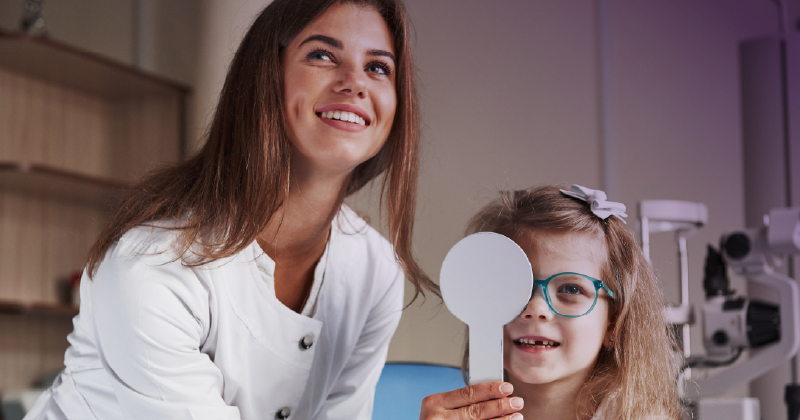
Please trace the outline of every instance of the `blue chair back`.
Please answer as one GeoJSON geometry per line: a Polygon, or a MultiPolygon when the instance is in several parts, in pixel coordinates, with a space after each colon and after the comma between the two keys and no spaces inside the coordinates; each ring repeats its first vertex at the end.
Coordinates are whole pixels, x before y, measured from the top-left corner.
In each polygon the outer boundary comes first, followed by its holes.
{"type": "Polygon", "coordinates": [[[428,395],[451,391],[465,386],[460,369],[450,366],[416,363],[396,363],[386,363],[377,384],[373,412],[373,420],[415,420],[419,418],[422,400],[428,395]]]}

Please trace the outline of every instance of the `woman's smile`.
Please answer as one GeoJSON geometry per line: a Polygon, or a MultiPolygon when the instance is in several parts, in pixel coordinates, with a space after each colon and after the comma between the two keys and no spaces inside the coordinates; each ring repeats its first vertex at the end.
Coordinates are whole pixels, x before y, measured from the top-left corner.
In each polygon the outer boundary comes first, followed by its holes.
{"type": "Polygon", "coordinates": [[[315,113],[324,123],[341,130],[353,132],[359,132],[363,131],[370,125],[371,119],[364,110],[357,106],[345,104],[336,104],[332,105],[328,105],[318,109],[315,113]]]}

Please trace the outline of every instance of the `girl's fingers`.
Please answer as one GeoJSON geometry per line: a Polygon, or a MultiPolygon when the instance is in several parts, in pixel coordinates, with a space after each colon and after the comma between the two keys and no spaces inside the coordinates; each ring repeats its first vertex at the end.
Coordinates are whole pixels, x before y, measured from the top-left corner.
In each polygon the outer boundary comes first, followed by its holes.
{"type": "Polygon", "coordinates": [[[426,397],[423,401],[423,406],[436,407],[452,410],[468,406],[475,403],[503,398],[509,395],[513,392],[513,386],[505,382],[492,382],[467,386],[450,392],[436,394],[426,397]]]}

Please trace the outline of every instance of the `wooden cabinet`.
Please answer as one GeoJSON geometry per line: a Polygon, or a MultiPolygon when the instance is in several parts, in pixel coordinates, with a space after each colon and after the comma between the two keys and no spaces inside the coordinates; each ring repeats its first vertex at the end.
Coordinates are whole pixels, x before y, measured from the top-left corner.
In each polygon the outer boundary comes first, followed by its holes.
{"type": "Polygon", "coordinates": [[[0,391],[28,386],[41,374],[62,367],[67,335],[72,329],[71,318],[78,310],[59,298],[59,282],[84,267],[88,251],[125,187],[156,165],[181,160],[184,153],[184,102],[189,88],[119,63],[47,39],[0,32],[0,391]]]}

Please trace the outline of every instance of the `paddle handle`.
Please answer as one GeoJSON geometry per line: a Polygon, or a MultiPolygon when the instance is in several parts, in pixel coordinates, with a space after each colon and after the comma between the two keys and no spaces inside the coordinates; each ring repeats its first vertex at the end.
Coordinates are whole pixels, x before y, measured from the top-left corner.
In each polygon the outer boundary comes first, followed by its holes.
{"type": "Polygon", "coordinates": [[[469,326],[469,385],[497,381],[503,381],[503,326],[492,326],[480,325],[475,327],[469,326]]]}

